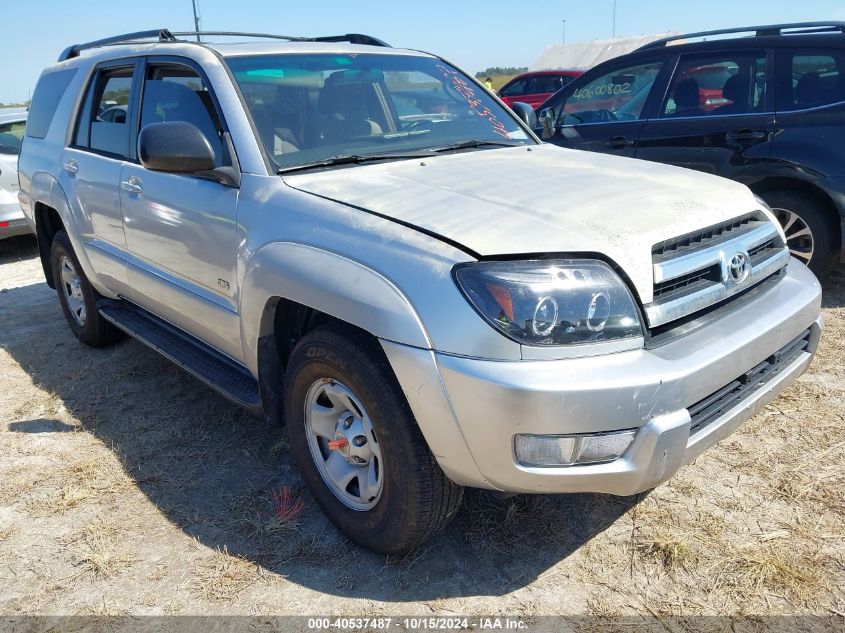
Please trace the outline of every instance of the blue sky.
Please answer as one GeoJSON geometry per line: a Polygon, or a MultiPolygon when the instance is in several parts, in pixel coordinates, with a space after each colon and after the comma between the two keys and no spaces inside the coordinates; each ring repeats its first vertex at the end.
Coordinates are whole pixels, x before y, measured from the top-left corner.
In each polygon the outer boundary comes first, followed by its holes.
{"type": "MultiPolygon", "coordinates": [[[[562,20],[566,19],[566,42],[607,38],[611,36],[613,0],[516,2],[481,0],[321,0],[317,2],[291,2],[287,0],[199,0],[203,29],[274,32],[290,35],[312,35],[360,32],[376,35],[394,45],[433,51],[473,72],[492,66],[530,66],[547,46],[561,42],[562,20]]],[[[0,103],[26,99],[42,68],[54,61],[61,50],[69,44],[136,30],[165,27],[180,31],[192,29],[191,0],[29,0],[4,13],[4,34],[0,42],[0,103]]],[[[667,31],[691,31],[764,23],[838,19],[845,21],[845,0],[699,0],[617,0],[617,35],[634,35],[667,31]]]]}

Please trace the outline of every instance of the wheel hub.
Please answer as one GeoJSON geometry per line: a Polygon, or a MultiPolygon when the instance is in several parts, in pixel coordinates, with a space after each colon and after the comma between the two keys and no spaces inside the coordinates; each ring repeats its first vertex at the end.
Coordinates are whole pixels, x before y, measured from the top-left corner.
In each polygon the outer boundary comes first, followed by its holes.
{"type": "Polygon", "coordinates": [[[363,424],[363,420],[351,414],[344,414],[338,422],[335,434],[335,442],[329,442],[329,448],[338,452],[346,459],[349,464],[357,466],[365,466],[369,464],[372,458],[372,453],[363,424]]]}

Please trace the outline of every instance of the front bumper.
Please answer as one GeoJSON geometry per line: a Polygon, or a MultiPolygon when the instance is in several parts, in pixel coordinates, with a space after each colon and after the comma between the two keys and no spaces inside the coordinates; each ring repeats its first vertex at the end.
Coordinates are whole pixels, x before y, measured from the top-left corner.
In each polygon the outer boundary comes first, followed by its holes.
{"type": "Polygon", "coordinates": [[[433,369],[423,354],[400,353],[391,343],[384,346],[427,440],[446,473],[460,484],[521,493],[601,492],[626,496],[655,487],[710,446],[724,438],[792,383],[810,365],[821,333],[821,290],[817,280],[802,264],[792,259],[785,277],[762,295],[701,330],[657,348],[584,358],[550,361],[493,362],[434,353],[433,369]],[[610,463],[548,468],[522,466],[516,462],[513,446],[516,433],[544,435],[606,432],[638,428],[636,438],[622,457],[610,463]],[[749,391],[691,436],[690,407],[714,394],[809,330],[809,342],[805,349],[783,364],[761,387],[749,391]],[[443,385],[445,404],[439,404],[431,384],[443,385]],[[462,439],[471,458],[461,461],[462,450],[455,446],[462,439]]]}

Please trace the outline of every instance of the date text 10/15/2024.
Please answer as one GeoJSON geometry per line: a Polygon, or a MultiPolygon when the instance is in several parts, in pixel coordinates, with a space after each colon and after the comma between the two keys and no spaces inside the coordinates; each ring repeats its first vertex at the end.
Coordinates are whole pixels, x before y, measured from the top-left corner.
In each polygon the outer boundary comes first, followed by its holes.
{"type": "Polygon", "coordinates": [[[435,631],[458,630],[504,630],[523,631],[528,628],[527,623],[517,618],[497,617],[452,617],[448,618],[428,617],[411,617],[399,618],[377,617],[373,618],[359,617],[347,618],[308,618],[308,629],[315,630],[384,630],[397,629],[409,631],[431,630],[435,631]]]}

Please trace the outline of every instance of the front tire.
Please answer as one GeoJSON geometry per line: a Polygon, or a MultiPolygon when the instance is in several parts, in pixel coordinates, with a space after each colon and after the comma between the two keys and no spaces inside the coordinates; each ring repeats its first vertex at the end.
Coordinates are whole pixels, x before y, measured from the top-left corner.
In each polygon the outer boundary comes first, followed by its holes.
{"type": "Polygon", "coordinates": [[[291,448],[306,483],[317,502],[331,521],[354,542],[377,552],[396,555],[408,552],[444,527],[459,509],[463,490],[444,475],[426,443],[383,352],[368,335],[350,327],[321,326],[302,338],[291,355],[284,380],[285,411],[291,448]]]}
{"type": "Polygon", "coordinates": [[[99,314],[96,304],[98,295],[86,277],[73,250],[66,232],[62,230],[55,234],[51,248],[51,262],[53,277],[60,304],[69,325],[74,334],[81,342],[93,347],[102,347],[113,343],[122,338],[122,333],[99,314]]]}

